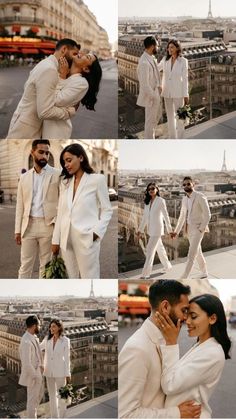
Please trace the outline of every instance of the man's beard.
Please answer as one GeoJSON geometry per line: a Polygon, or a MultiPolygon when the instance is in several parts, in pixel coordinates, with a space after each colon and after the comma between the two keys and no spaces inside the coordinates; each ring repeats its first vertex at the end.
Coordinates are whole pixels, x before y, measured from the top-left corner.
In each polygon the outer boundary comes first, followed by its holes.
{"type": "MultiPolygon", "coordinates": [[[[176,327],[178,322],[178,317],[177,317],[173,308],[171,308],[171,310],[169,316],[175,325],[176,327]]],[[[182,325],[182,322],[181,323],[182,325]]]]}
{"type": "Polygon", "coordinates": [[[190,187],[185,187],[184,190],[186,193],[189,193],[193,191],[194,190],[190,187]]]}
{"type": "Polygon", "coordinates": [[[35,328],[35,334],[38,335],[40,331],[39,327],[35,328]]]}
{"type": "Polygon", "coordinates": [[[47,165],[47,161],[43,159],[35,159],[35,163],[40,167],[42,168],[46,166],[47,165]]]}
{"type": "Polygon", "coordinates": [[[71,68],[73,61],[73,59],[68,55],[70,54],[66,54],[65,57],[68,63],[69,67],[70,68],[71,68]]]}

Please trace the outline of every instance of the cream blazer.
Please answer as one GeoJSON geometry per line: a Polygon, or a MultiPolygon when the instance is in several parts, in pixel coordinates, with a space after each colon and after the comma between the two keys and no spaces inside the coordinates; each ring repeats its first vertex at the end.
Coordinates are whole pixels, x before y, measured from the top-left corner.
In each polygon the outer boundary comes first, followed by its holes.
{"type": "Polygon", "coordinates": [[[149,236],[159,236],[164,235],[164,220],[167,230],[169,234],[172,230],[169,217],[166,206],[165,200],[162,198],[157,196],[154,200],[152,204],[145,205],[143,215],[139,229],[143,234],[145,226],[147,227],[147,232],[149,236]]]}
{"type": "Polygon", "coordinates": [[[51,55],[36,65],[30,73],[29,77],[24,86],[24,92],[11,121],[7,138],[28,139],[41,138],[42,132],[42,122],[44,119],[65,120],[76,113],[74,108],[60,107],[55,106],[55,97],[57,85],[59,80],[58,69],[58,62],[54,55],[51,55]]]}
{"type": "MultiPolygon", "coordinates": [[[[33,169],[31,169],[23,174],[20,179],[18,185],[16,208],[15,223],[15,234],[19,232],[23,238],[28,225],[32,202],[33,192],[33,169]]],[[[47,166],[43,187],[43,207],[45,219],[46,224],[49,225],[53,223],[55,219],[57,212],[57,207],[59,195],[59,187],[60,171],[48,165],[47,166]]]]}
{"type": "Polygon", "coordinates": [[[118,370],[119,390],[118,394],[119,400],[118,404],[119,408],[119,418],[179,418],[181,413],[177,407],[164,408],[165,399],[165,395],[161,387],[161,376],[162,370],[160,350],[159,347],[164,342],[161,333],[155,325],[147,318],[142,326],[126,342],[120,353],[118,363],[118,370]]]}
{"type": "MultiPolygon", "coordinates": [[[[209,231],[208,224],[210,220],[211,215],[207,199],[202,193],[196,191],[192,191],[193,199],[192,205],[190,211],[190,215],[189,224],[191,228],[207,232],[209,231]]],[[[178,235],[187,220],[188,204],[188,197],[184,196],[182,200],[182,204],[180,214],[175,230],[178,235]]]]}
{"type": "Polygon", "coordinates": [[[39,367],[43,367],[42,355],[39,344],[38,339],[35,335],[31,335],[27,330],[22,337],[20,343],[19,347],[19,351],[21,363],[21,372],[19,380],[19,384],[23,386],[28,386],[33,385],[32,381],[36,378],[40,378],[42,375],[39,367]]]}
{"type": "Polygon", "coordinates": [[[201,418],[211,418],[211,409],[208,402],[220,378],[225,362],[225,356],[221,345],[213,338],[210,338],[201,344],[195,344],[183,357],[179,359],[179,345],[173,345],[161,346],[163,369],[161,383],[163,390],[167,395],[165,407],[175,406],[187,400],[193,400],[202,405],[201,418]]]}
{"type": "Polygon", "coordinates": [[[171,57],[168,61],[165,56],[158,65],[159,71],[163,71],[162,84],[162,91],[161,96],[168,98],[181,98],[189,96],[188,87],[188,60],[183,57],[178,57],[175,62],[171,70],[171,57]]]}
{"type": "Polygon", "coordinates": [[[61,336],[57,341],[55,346],[53,349],[53,337],[49,341],[46,336],[40,345],[42,351],[45,351],[44,360],[44,371],[43,375],[47,377],[53,377],[57,378],[62,377],[68,377],[71,375],[70,368],[70,341],[66,336],[61,336]]]}
{"type": "MultiPolygon", "coordinates": [[[[75,74],[64,80],[61,78],[57,86],[56,94],[55,99],[55,106],[60,107],[68,107],[75,106],[79,102],[80,102],[87,92],[89,87],[86,79],[80,74],[75,74]]],[[[42,138],[48,138],[65,139],[71,138],[72,126],[71,119],[61,120],[44,119],[43,121],[42,138]]]]}
{"type": "Polygon", "coordinates": [[[155,101],[160,102],[160,95],[158,89],[161,85],[160,76],[156,60],[153,55],[151,56],[145,51],[140,58],[138,63],[137,72],[139,83],[139,93],[137,101],[137,105],[144,107],[151,107],[155,101]]]}
{"type": "Polygon", "coordinates": [[[99,237],[98,241],[103,238],[112,215],[112,209],[109,198],[107,185],[106,184],[105,176],[101,174],[90,174],[84,173],[82,177],[73,200],[74,177],[67,180],[62,180],[60,197],[58,207],[58,212],[52,239],[52,243],[60,245],[62,249],[66,250],[70,227],[71,224],[77,231],[81,241],[86,248],[92,247],[93,243],[93,233],[96,233],[99,237]]]}

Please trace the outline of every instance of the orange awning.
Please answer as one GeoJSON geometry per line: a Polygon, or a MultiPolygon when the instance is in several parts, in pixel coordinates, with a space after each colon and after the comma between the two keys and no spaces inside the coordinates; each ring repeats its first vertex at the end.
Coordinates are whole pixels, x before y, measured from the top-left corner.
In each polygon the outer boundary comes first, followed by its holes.
{"type": "Polygon", "coordinates": [[[0,46],[0,53],[19,53],[20,51],[18,49],[14,48],[1,48],[0,46]]]}
{"type": "Polygon", "coordinates": [[[30,28],[32,32],[37,33],[39,32],[39,28],[37,26],[33,26],[30,28]]]}
{"type": "Polygon", "coordinates": [[[47,49],[41,49],[41,53],[42,52],[45,54],[53,54],[54,53],[54,49],[51,50],[47,49]]]}
{"type": "Polygon", "coordinates": [[[141,308],[139,309],[131,309],[129,310],[130,314],[141,314],[148,315],[150,311],[146,309],[141,309],[141,308]]]}
{"type": "Polygon", "coordinates": [[[32,49],[28,48],[22,48],[21,51],[23,54],[38,54],[39,52],[40,51],[36,48],[30,48],[32,49]]]}

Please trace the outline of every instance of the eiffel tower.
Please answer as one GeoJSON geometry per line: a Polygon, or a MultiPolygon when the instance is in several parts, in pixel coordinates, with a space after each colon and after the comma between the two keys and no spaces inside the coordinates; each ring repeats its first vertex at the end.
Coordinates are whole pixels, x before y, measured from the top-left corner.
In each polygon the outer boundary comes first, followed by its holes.
{"type": "Polygon", "coordinates": [[[211,9],[211,0],[209,0],[209,4],[208,17],[210,19],[214,18],[213,17],[211,9]]]}
{"type": "Polygon", "coordinates": [[[222,166],[221,171],[223,172],[227,171],[226,160],[226,153],[224,149],[223,165],[222,163],[222,166]]]}
{"type": "Polygon", "coordinates": [[[93,280],[91,280],[91,285],[90,294],[90,298],[95,298],[95,296],[93,286],[93,280]]]}

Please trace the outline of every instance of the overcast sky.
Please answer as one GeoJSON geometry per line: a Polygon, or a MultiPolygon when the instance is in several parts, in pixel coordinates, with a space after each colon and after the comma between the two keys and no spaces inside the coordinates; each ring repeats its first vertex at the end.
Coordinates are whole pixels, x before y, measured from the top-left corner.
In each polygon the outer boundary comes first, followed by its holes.
{"type": "Polygon", "coordinates": [[[109,36],[109,41],[112,43],[118,39],[118,0],[84,0],[84,3],[88,6],[90,10],[96,17],[99,25],[103,27],[107,32],[109,36]]]}
{"type": "MultiPolygon", "coordinates": [[[[8,296],[33,296],[31,297],[40,296],[61,296],[74,295],[78,297],[89,297],[91,285],[91,280],[83,279],[51,279],[47,280],[43,279],[9,279],[8,281],[4,280],[0,280],[1,297],[8,296]]],[[[117,289],[118,287],[116,279],[95,279],[93,282],[94,293],[96,297],[103,296],[103,297],[110,296],[117,296],[117,289]]]]}
{"type": "Polygon", "coordinates": [[[226,162],[228,170],[236,169],[236,141],[232,140],[198,140],[194,141],[190,140],[171,140],[167,141],[159,140],[123,140],[118,142],[119,150],[119,169],[141,170],[145,169],[166,170],[174,170],[204,169],[216,171],[220,171],[222,166],[224,150],[226,151],[226,162]]]}
{"type": "Polygon", "coordinates": [[[227,305],[228,308],[232,296],[236,296],[236,280],[234,279],[209,279],[209,281],[219,292],[219,296],[223,303],[227,305]]]}
{"type": "MultiPolygon", "coordinates": [[[[206,17],[208,13],[209,0],[196,0],[198,1],[190,0],[150,0],[146,1],[142,0],[119,0],[119,17],[134,16],[140,17],[145,16],[161,17],[166,16],[174,17],[181,16],[187,16],[189,15],[197,17],[206,17]]],[[[211,0],[213,17],[222,16],[236,16],[236,0],[211,0]]]]}

